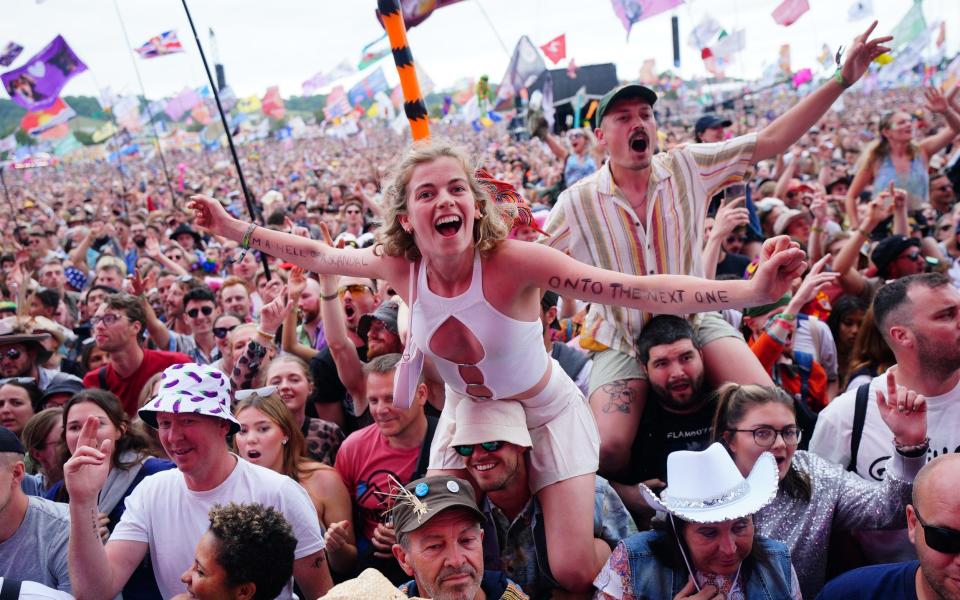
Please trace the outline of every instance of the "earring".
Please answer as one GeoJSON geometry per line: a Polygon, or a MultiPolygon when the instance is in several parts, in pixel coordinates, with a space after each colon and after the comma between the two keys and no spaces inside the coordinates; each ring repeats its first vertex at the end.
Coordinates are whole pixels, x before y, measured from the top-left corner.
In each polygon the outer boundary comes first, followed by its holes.
{"type": "Polygon", "coordinates": [[[288,441],[288,438],[284,438],[281,443],[283,444],[281,445],[286,445],[288,441]]]}

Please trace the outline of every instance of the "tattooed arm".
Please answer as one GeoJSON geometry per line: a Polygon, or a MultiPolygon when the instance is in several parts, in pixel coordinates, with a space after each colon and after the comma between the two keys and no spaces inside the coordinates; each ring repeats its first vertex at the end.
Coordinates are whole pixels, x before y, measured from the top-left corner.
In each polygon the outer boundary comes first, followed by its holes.
{"type": "Polygon", "coordinates": [[[333,586],[332,580],[327,561],[325,550],[320,550],[310,555],[295,560],[293,572],[295,581],[303,592],[305,598],[319,598],[325,595],[333,586]]]}

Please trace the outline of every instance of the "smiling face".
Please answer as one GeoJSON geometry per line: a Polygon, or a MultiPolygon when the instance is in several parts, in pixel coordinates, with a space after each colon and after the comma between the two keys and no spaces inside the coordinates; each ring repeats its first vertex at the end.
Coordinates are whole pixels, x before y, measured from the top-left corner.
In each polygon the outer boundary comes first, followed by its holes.
{"type": "Polygon", "coordinates": [[[298,421],[304,416],[306,402],[312,390],[312,383],[300,364],[290,360],[281,359],[271,361],[266,376],[266,385],[277,386],[277,393],[283,402],[298,421]]]}
{"type": "MultiPolygon", "coordinates": [[[[724,432],[728,448],[733,455],[735,463],[742,474],[746,476],[750,473],[757,460],[763,452],[769,451],[776,460],[780,481],[784,478],[789,470],[797,446],[784,443],[783,435],[776,435],[772,447],[761,447],[755,440],[754,434],[750,431],[724,432]]],[[[762,404],[757,404],[747,410],[740,422],[731,424],[731,429],[746,430],[753,430],[760,427],[770,427],[780,432],[784,427],[796,427],[796,418],[794,412],[783,403],[772,401],[762,404]]]]}
{"type": "Polygon", "coordinates": [[[914,125],[912,117],[908,113],[902,112],[895,112],[890,117],[886,124],[881,130],[881,134],[891,142],[908,142],[913,138],[914,130],[914,125]]]}
{"type": "Polygon", "coordinates": [[[517,478],[525,478],[526,466],[524,455],[527,448],[510,443],[504,443],[500,448],[492,452],[487,451],[478,444],[474,446],[473,454],[464,460],[468,471],[481,490],[486,493],[507,489],[517,478]]]}
{"type": "Polygon", "coordinates": [[[160,442],[169,457],[186,477],[196,480],[201,478],[212,469],[220,458],[228,457],[225,438],[229,428],[229,421],[214,417],[189,413],[157,413],[157,422],[160,442]]]}
{"type": "Polygon", "coordinates": [[[618,100],[605,110],[601,124],[596,133],[600,146],[608,151],[610,156],[611,166],[618,170],[633,171],[643,170],[649,167],[653,155],[657,150],[657,126],[652,106],[638,98],[618,100]]]}
{"type": "Polygon", "coordinates": [[[464,168],[458,160],[452,157],[443,156],[430,162],[421,164],[414,168],[408,186],[407,206],[408,214],[399,216],[401,224],[408,232],[412,231],[419,250],[425,255],[433,253],[446,256],[452,253],[466,252],[473,247],[473,227],[477,212],[477,201],[472,192],[464,168]]]}
{"type": "Polygon", "coordinates": [[[752,516],[731,521],[703,524],[687,523],[683,530],[683,537],[690,551],[690,560],[694,569],[707,573],[730,576],[737,572],[742,561],[751,553],[754,535],[752,516]]]}

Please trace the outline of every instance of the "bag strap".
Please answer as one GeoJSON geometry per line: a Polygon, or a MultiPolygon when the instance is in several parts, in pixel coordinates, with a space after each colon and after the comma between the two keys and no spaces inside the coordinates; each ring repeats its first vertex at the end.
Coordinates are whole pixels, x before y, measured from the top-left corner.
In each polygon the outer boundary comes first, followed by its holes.
{"type": "Polygon", "coordinates": [[[430,452],[433,438],[437,428],[439,420],[438,418],[427,416],[427,423],[428,425],[425,437],[418,456],[417,466],[411,480],[419,479],[425,476],[429,466],[430,452]]]}
{"type": "Polygon", "coordinates": [[[109,388],[107,382],[107,377],[106,373],[107,369],[107,365],[99,369],[98,374],[98,382],[101,389],[109,391],[109,388]]]}
{"type": "Polygon", "coordinates": [[[403,349],[403,361],[409,361],[411,357],[411,349],[415,346],[413,342],[412,323],[412,318],[413,308],[415,301],[414,296],[416,280],[416,274],[415,261],[410,261],[410,268],[408,290],[408,303],[407,310],[408,314],[407,325],[407,341],[403,349]]]}
{"type": "Polygon", "coordinates": [[[851,456],[850,461],[847,466],[847,470],[856,473],[857,469],[858,454],[864,427],[868,401],[870,381],[859,386],[856,393],[855,407],[852,433],[850,442],[851,456]]]}
{"type": "Polygon", "coordinates": [[[20,593],[22,581],[5,577],[4,576],[2,586],[0,586],[0,600],[18,600],[20,593]]]}

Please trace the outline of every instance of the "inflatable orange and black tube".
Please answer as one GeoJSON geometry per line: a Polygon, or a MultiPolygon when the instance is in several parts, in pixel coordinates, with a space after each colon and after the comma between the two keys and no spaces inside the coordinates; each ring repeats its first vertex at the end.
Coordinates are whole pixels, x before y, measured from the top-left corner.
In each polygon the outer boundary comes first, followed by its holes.
{"type": "Polygon", "coordinates": [[[412,136],[414,140],[421,140],[430,137],[427,111],[417,78],[413,57],[407,41],[405,24],[398,0],[378,0],[379,15],[389,39],[396,67],[399,75],[404,101],[404,110],[411,127],[412,136]]]}

